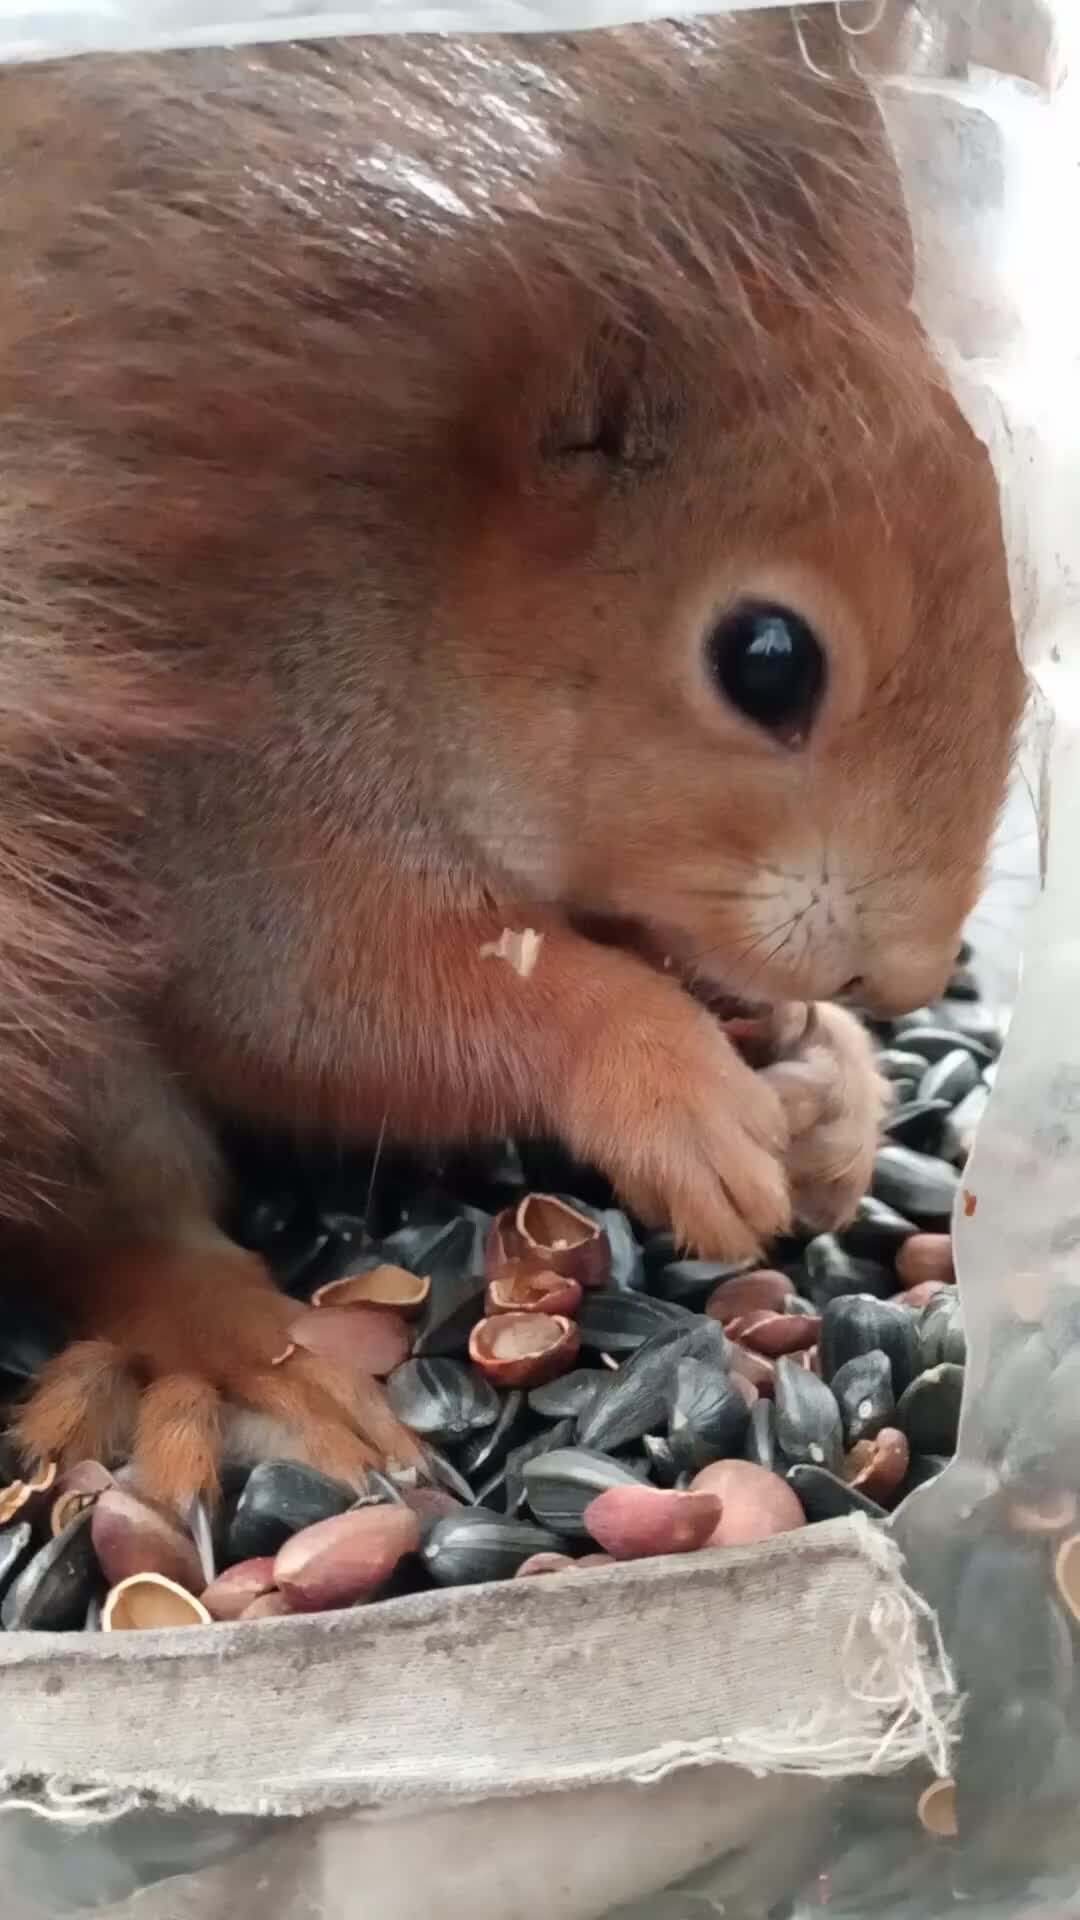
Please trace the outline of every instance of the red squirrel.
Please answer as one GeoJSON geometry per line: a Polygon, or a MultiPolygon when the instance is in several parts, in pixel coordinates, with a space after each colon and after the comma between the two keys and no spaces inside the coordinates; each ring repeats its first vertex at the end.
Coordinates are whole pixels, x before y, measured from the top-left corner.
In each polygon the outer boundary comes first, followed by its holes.
{"type": "Polygon", "coordinates": [[[799,34],[785,12],[549,38],[376,40],[61,63],[1,77],[3,541],[0,1124],[10,1272],[41,1274],[75,1336],[18,1417],[23,1447],[61,1460],[133,1449],[150,1492],[176,1501],[215,1487],[228,1403],[276,1416],[298,1457],[353,1478],[377,1457],[416,1457],[374,1384],[286,1347],[292,1304],[219,1228],[222,1177],[208,1111],[361,1139],[445,1140],[549,1132],[610,1175],[626,1204],[699,1251],[741,1257],[798,1219],[825,1226],[848,1215],[867,1177],[880,1097],[865,1037],[840,1000],[895,1013],[938,991],[977,893],[1023,700],[992,474],[913,317],[910,231],[880,118],[831,9],[808,8],[799,34]],[[711,993],[818,1004],[804,1041],[784,1067],[753,1072],[699,1000],[711,993]],[[528,967],[499,957],[505,932],[531,935],[528,967]]]}

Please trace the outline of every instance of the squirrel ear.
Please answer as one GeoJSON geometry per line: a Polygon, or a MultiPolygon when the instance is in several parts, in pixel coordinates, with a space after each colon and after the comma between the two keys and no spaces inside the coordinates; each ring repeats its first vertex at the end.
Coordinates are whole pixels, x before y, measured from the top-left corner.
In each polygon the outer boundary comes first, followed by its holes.
{"type": "Polygon", "coordinates": [[[541,452],[552,457],[582,453],[597,453],[618,461],[624,456],[632,401],[628,376],[602,340],[569,366],[565,386],[558,390],[540,432],[541,452]]]}
{"type": "Polygon", "coordinates": [[[528,482],[538,462],[594,453],[617,463],[639,457],[645,424],[642,394],[649,348],[642,332],[603,311],[593,291],[564,283],[552,275],[545,284],[540,267],[522,299],[515,299],[519,282],[492,290],[491,298],[477,303],[488,319],[482,340],[467,342],[453,386],[460,403],[454,430],[454,446],[465,472],[501,487],[528,482]]]}
{"type": "Polygon", "coordinates": [[[658,369],[650,369],[648,349],[642,334],[610,324],[601,326],[584,354],[568,369],[565,384],[560,383],[539,437],[540,451],[547,457],[594,453],[619,464],[640,464],[651,457],[659,425],[661,380],[658,369]]]}

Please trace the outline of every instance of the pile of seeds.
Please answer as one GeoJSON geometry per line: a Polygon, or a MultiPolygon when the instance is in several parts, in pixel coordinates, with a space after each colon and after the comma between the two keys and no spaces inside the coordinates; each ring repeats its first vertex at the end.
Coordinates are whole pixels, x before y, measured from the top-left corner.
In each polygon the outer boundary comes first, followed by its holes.
{"type": "MultiPolygon", "coordinates": [[[[614,1559],[719,1549],[855,1511],[880,1521],[912,1490],[938,1474],[955,1448],[966,1352],[947,1229],[964,1160],[991,1083],[1001,1039],[963,964],[942,1003],[877,1030],[882,1070],[895,1090],[870,1193],[845,1232],[783,1241],[759,1267],[682,1258],[667,1233],[641,1233],[598,1179],[551,1147],[509,1145],[440,1162],[285,1157],[240,1147],[236,1236],[265,1255],[316,1345],[385,1380],[395,1412],[424,1442],[428,1470],[373,1472],[363,1493],[286,1460],[230,1470],[220,1512],[194,1511],[185,1525],[144,1498],[121,1463],[86,1462],[60,1478],[49,1465],[25,1482],[10,1459],[0,1503],[0,1617],[6,1629],[121,1629],[228,1621],[365,1604],[421,1588],[589,1571],[614,1559]]],[[[13,1400],[61,1340],[27,1301],[0,1351],[0,1391],[13,1400]]]]}

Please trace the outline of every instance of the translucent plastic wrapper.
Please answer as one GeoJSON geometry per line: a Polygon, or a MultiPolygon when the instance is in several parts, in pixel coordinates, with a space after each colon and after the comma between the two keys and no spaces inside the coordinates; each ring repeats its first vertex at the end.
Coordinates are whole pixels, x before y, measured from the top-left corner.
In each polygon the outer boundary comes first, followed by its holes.
{"type": "MultiPolygon", "coordinates": [[[[369,0],[364,7],[336,4],[334,0],[199,0],[96,0],[87,6],[19,4],[19,0],[5,0],[0,9],[0,56],[10,59],[39,59],[85,51],[196,47],[331,35],[414,32],[555,31],[623,24],[667,17],[662,4],[635,4],[635,0],[595,0],[587,9],[571,0],[549,5],[526,0],[476,0],[472,3],[403,8],[394,0],[369,0]]],[[[684,13],[750,10],[750,0],[730,0],[726,10],[699,4],[687,7],[684,13]]]]}
{"type": "MultiPolygon", "coordinates": [[[[89,1910],[132,1920],[423,1920],[435,1905],[445,1920],[692,1920],[698,1913],[880,1912],[928,1920],[966,1898],[1003,1917],[1072,1899],[1080,1888],[1080,1694],[1074,1678],[1080,1602],[1080,1023],[1076,1018],[1080,904],[1070,856],[1080,820],[1080,304],[1074,237],[1080,230],[1080,104],[1062,73],[1070,21],[1033,0],[872,1],[837,9],[850,57],[871,80],[902,172],[915,242],[917,310],[997,471],[1018,639],[1042,696],[1044,883],[1009,1036],[957,1206],[956,1253],[968,1356],[957,1458],[904,1504],[891,1527],[845,1517],[728,1554],[607,1569],[590,1589],[530,1583],[416,1595],[372,1611],[193,1633],[0,1636],[0,1689],[8,1729],[0,1789],[5,1920],[48,1920],[89,1910]]],[[[602,30],[660,15],[659,7],[573,4],[348,9],[157,4],[0,10],[0,52],[10,59],[349,32],[602,30]]],[[[825,0],[783,14],[808,65],[825,0]]],[[[956,1360],[941,1360],[943,1395],[958,1390],[956,1360]]]]}

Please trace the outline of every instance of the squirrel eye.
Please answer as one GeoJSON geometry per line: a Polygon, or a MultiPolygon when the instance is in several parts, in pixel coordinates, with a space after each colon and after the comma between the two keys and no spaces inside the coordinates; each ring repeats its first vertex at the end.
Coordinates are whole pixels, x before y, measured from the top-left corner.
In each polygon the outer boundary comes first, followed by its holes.
{"type": "Polygon", "coordinates": [[[708,669],[716,687],[736,709],[764,730],[780,738],[785,745],[798,746],[806,739],[820,703],[826,680],[826,663],[822,648],[809,624],[799,615],[781,605],[744,601],[723,617],[710,632],[706,645],[708,669]]]}

